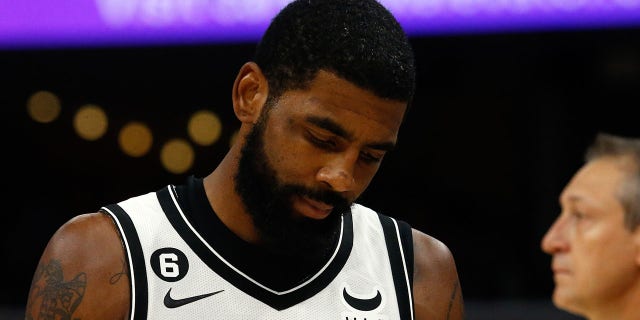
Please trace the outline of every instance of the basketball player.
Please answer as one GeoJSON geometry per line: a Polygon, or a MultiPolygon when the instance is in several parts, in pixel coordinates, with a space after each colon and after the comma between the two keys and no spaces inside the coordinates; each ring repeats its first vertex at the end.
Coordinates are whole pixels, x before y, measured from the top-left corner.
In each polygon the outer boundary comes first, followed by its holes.
{"type": "Polygon", "coordinates": [[[542,240],[542,249],[552,256],[552,269],[554,274],[555,288],[553,294],[553,302],[559,308],[591,320],[619,320],[640,319],[640,227],[640,139],[633,139],[601,133],[586,153],[586,162],[567,185],[560,196],[561,212],[542,240]]]}
{"type": "Polygon", "coordinates": [[[399,130],[414,93],[415,71],[412,49],[405,34],[390,12],[374,0],[301,0],[290,3],[275,17],[260,42],[253,60],[240,67],[232,89],[232,104],[241,126],[237,140],[220,164],[205,178],[191,177],[182,185],[173,185],[100,208],[99,212],[81,215],[70,220],[53,235],[42,256],[34,276],[26,309],[26,319],[245,319],[349,319],[463,319],[463,300],[454,258],[445,244],[397,219],[380,214],[355,202],[373,179],[385,154],[395,146],[399,130]]]}

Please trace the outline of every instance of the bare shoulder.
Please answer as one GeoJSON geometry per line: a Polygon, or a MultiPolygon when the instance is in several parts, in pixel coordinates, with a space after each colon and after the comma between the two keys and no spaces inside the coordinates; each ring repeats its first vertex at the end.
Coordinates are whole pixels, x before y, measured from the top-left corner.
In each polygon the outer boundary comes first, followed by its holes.
{"type": "Polygon", "coordinates": [[[414,248],[414,299],[416,314],[416,319],[444,319],[459,320],[464,318],[463,298],[455,261],[452,252],[443,242],[414,228],[412,232],[414,248]]]}
{"type": "Polygon", "coordinates": [[[25,319],[34,319],[60,317],[70,319],[123,319],[127,316],[129,303],[129,293],[128,274],[125,257],[119,234],[111,218],[103,213],[97,212],[76,216],[60,227],[50,239],[41,257],[33,277],[26,308],[25,319]]]}

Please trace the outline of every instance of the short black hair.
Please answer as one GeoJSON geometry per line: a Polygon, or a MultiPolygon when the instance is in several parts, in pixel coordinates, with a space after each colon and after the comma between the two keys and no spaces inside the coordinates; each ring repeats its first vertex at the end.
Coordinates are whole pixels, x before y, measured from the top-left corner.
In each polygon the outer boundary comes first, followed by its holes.
{"type": "Polygon", "coordinates": [[[258,45],[254,59],[265,75],[269,86],[269,99],[277,99],[284,91],[305,88],[320,70],[328,71],[380,97],[410,103],[415,92],[415,70],[413,50],[406,34],[399,23],[388,9],[375,0],[297,0],[290,3],[275,16],[258,45]]]}

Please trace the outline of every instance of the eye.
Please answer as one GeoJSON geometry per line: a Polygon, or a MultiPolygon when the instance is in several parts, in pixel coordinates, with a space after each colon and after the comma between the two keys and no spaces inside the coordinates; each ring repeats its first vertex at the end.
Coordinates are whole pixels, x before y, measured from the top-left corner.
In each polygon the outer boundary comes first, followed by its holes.
{"type": "Polygon", "coordinates": [[[336,143],[333,139],[327,138],[323,138],[316,134],[308,130],[307,135],[308,139],[310,142],[318,147],[323,148],[321,149],[331,150],[336,148],[336,143]]]}
{"type": "Polygon", "coordinates": [[[579,211],[572,211],[571,214],[575,219],[580,220],[584,219],[585,218],[585,214],[579,211]]]}
{"type": "Polygon", "coordinates": [[[361,152],[360,155],[360,159],[361,157],[362,161],[368,164],[378,163],[382,160],[382,156],[376,156],[372,154],[365,152],[361,152]]]}

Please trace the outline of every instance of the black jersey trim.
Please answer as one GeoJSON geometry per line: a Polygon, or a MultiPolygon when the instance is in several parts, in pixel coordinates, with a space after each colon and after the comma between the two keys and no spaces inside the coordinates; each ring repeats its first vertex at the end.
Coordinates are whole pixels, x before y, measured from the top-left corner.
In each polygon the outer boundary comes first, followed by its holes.
{"type": "Polygon", "coordinates": [[[412,229],[410,225],[406,222],[401,220],[396,220],[399,229],[401,242],[404,254],[404,258],[406,263],[407,275],[408,275],[411,292],[413,292],[413,286],[414,264],[414,257],[413,242],[412,229]]]}
{"type": "Polygon", "coordinates": [[[148,284],[146,274],[146,265],[141,243],[134,225],[128,214],[118,204],[112,204],[101,208],[101,211],[108,213],[114,220],[118,228],[122,240],[126,250],[129,273],[130,299],[130,320],[146,320],[148,311],[148,284]]]}
{"type": "Polygon", "coordinates": [[[327,286],[339,274],[349,257],[353,244],[353,223],[351,214],[343,214],[342,233],[340,243],[334,258],[314,279],[299,287],[286,291],[277,291],[270,289],[245,275],[239,270],[227,262],[211,246],[216,244],[209,244],[190,226],[190,222],[181,214],[176,198],[175,190],[170,186],[157,192],[157,196],[160,204],[168,219],[174,228],[189,245],[202,261],[218,274],[233,285],[247,294],[277,310],[282,310],[295,305],[315,295],[327,286]]]}
{"type": "Polygon", "coordinates": [[[393,277],[399,311],[399,319],[406,320],[414,320],[413,295],[412,297],[413,281],[413,249],[411,231],[411,227],[406,223],[381,214],[378,214],[379,218],[382,225],[393,277]]]}

